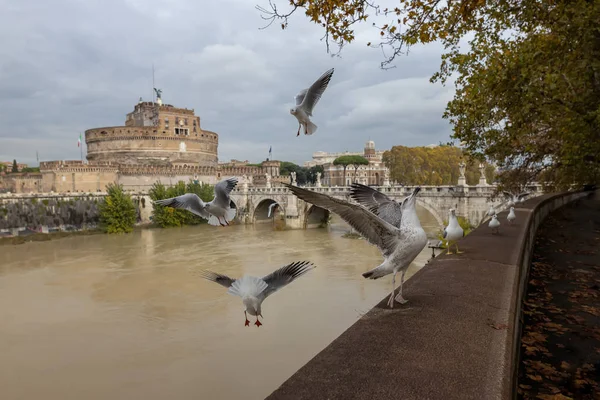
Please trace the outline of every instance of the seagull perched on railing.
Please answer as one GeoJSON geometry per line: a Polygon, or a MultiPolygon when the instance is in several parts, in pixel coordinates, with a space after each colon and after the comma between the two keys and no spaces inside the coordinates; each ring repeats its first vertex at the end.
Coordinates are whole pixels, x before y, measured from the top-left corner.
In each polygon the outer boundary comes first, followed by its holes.
{"type": "Polygon", "coordinates": [[[305,261],[298,261],[282,267],[270,274],[261,278],[246,275],[239,279],[234,279],[222,274],[217,273],[210,271],[202,271],[201,276],[206,279],[215,282],[229,289],[227,293],[241,297],[245,308],[245,326],[249,326],[250,322],[247,317],[247,313],[257,318],[255,324],[258,328],[262,324],[257,317],[262,317],[261,304],[270,295],[293,281],[310,270],[316,268],[311,262],[305,261]]]}
{"type": "Polygon", "coordinates": [[[500,223],[498,219],[496,214],[494,214],[488,225],[492,230],[492,232],[493,234],[495,229],[496,233],[499,233],[499,229],[500,223]]]}
{"type": "Polygon", "coordinates": [[[514,207],[510,207],[510,210],[508,216],[507,214],[507,219],[509,224],[512,225],[513,221],[517,218],[516,217],[514,210],[514,207]]]}
{"type": "Polygon", "coordinates": [[[192,193],[188,193],[176,197],[154,201],[155,204],[176,208],[185,209],[207,220],[210,225],[217,226],[226,226],[236,217],[236,209],[230,207],[231,202],[230,198],[230,194],[237,184],[238,180],[235,176],[221,181],[216,184],[214,188],[214,199],[206,204],[198,195],[192,193]]]}
{"type": "Polygon", "coordinates": [[[405,273],[410,264],[423,249],[427,243],[427,237],[421,225],[415,209],[416,197],[421,188],[417,187],[409,197],[401,203],[401,220],[398,227],[391,224],[361,205],[355,204],[320,193],[304,189],[284,183],[287,188],[299,198],[309,203],[328,210],[337,214],[353,228],[372,244],[378,247],[385,259],[382,264],[375,268],[362,274],[364,278],[373,279],[380,278],[389,274],[393,274],[392,283],[393,288],[387,305],[393,309],[394,299],[401,304],[408,302],[402,296],[402,289],[405,273]],[[398,272],[402,272],[399,293],[395,298],[395,277],[398,272]]]}
{"type": "Polygon", "coordinates": [[[464,237],[464,231],[460,225],[456,216],[454,209],[450,209],[450,213],[448,226],[444,229],[443,233],[443,237],[447,242],[447,247],[448,249],[447,254],[451,254],[451,244],[455,244],[456,248],[456,254],[462,253],[458,248],[456,241],[463,237],[464,237]]]}
{"type": "Polygon", "coordinates": [[[304,126],[304,135],[312,135],[317,130],[317,126],[310,119],[314,108],[329,84],[335,68],[331,68],[315,81],[309,88],[301,90],[295,97],[296,106],[290,109],[290,113],[296,117],[299,123],[299,128],[297,134],[299,137],[301,127],[304,126]]]}

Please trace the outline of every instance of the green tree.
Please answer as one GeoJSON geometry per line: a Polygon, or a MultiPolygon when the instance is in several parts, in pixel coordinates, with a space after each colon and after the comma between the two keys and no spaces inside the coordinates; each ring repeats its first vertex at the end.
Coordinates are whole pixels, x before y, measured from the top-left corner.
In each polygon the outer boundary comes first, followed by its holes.
{"type": "Polygon", "coordinates": [[[107,195],[99,206],[100,216],[100,223],[105,232],[110,234],[115,233],[128,233],[132,231],[136,221],[137,213],[131,196],[125,193],[121,185],[110,183],[107,187],[107,195]]]}
{"type": "Polygon", "coordinates": [[[354,182],[357,182],[357,174],[358,168],[362,165],[369,165],[369,161],[365,158],[362,156],[358,155],[349,156],[353,159],[351,164],[354,168],[355,169],[354,174],[354,182]]]}
{"type": "Polygon", "coordinates": [[[291,162],[283,161],[280,166],[280,175],[285,176],[289,176],[291,172],[296,172],[296,178],[297,184],[302,185],[306,184],[307,180],[307,175],[308,169],[291,162]]]}
{"type": "MultiPolygon", "coordinates": [[[[167,188],[161,182],[156,182],[150,189],[149,194],[152,201],[165,199],[182,195],[188,193],[193,193],[199,196],[203,201],[207,202],[212,200],[214,196],[214,186],[202,183],[196,183],[191,180],[187,184],[180,180],[176,185],[167,188]]],[[[184,209],[178,209],[154,203],[153,206],[152,219],[155,224],[163,228],[168,227],[177,227],[185,225],[194,225],[206,223],[206,220],[184,209]]]]}
{"type": "Polygon", "coordinates": [[[346,171],[348,166],[353,164],[354,159],[352,155],[345,155],[337,158],[333,161],[333,165],[336,166],[340,166],[340,164],[343,168],[343,185],[346,185],[346,171]]]}
{"type": "Polygon", "coordinates": [[[398,0],[397,7],[386,10],[370,0],[290,0],[289,12],[282,12],[272,3],[271,10],[261,9],[263,16],[272,21],[280,20],[284,29],[288,26],[288,17],[298,10],[303,10],[308,18],[325,29],[327,47],[332,39],[340,48],[355,40],[354,24],[367,22],[373,15],[386,15],[388,23],[376,27],[380,32],[381,41],[378,45],[389,50],[381,67],[386,67],[413,45],[440,42],[445,49],[439,70],[431,79],[445,84],[451,76],[455,79],[456,92],[444,115],[454,126],[453,138],[461,141],[472,156],[494,162],[502,171],[498,178],[506,189],[518,187],[533,179],[544,179],[555,187],[566,187],[573,183],[597,182],[600,176],[600,84],[600,33],[597,27],[600,20],[600,2],[592,0],[504,0],[488,2],[480,0],[447,1],[433,0],[398,0]]]}
{"type": "Polygon", "coordinates": [[[17,159],[13,160],[13,163],[11,172],[13,173],[17,173],[18,171],[18,165],[16,160],[17,159]]]}
{"type": "Polygon", "coordinates": [[[322,165],[316,165],[314,166],[309,168],[306,173],[307,179],[307,181],[313,184],[317,183],[316,182],[317,176],[317,172],[320,172],[322,176],[324,172],[324,169],[322,165]]]}
{"type": "MultiPolygon", "coordinates": [[[[427,147],[416,147],[394,146],[383,154],[383,161],[390,170],[390,179],[405,185],[456,185],[460,174],[459,165],[463,160],[466,165],[465,177],[468,185],[475,185],[480,181],[479,162],[462,153],[461,149],[453,146],[443,145],[431,148],[427,147]]],[[[486,178],[489,183],[494,182],[494,167],[484,162],[486,178]]]]}

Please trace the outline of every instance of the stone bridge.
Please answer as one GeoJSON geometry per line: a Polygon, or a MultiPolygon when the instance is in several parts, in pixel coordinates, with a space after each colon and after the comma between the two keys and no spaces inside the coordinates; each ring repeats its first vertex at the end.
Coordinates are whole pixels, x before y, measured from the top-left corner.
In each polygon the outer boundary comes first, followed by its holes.
{"type": "MultiPolygon", "coordinates": [[[[248,187],[244,185],[232,191],[231,198],[237,209],[240,222],[248,224],[259,223],[273,223],[277,221],[285,221],[285,226],[294,229],[300,229],[314,227],[328,222],[329,212],[300,200],[285,187],[248,187]],[[268,209],[273,203],[272,215],[268,218],[268,209]]],[[[456,209],[457,215],[465,217],[475,226],[480,222],[491,205],[498,207],[505,199],[490,200],[496,186],[421,186],[422,190],[417,197],[417,206],[427,210],[435,219],[441,228],[447,218],[451,208],[456,209]]],[[[376,188],[394,200],[399,200],[411,194],[414,186],[386,186],[376,188]]],[[[309,189],[349,201],[349,187],[306,187],[309,189]]],[[[542,194],[540,186],[532,186],[527,189],[535,193],[532,197],[542,194]]]]}

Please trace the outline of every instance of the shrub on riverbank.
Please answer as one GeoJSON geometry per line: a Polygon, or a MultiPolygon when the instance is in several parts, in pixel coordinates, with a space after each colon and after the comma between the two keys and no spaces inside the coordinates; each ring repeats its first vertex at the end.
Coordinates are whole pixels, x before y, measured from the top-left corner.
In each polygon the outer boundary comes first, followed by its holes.
{"type": "Polygon", "coordinates": [[[107,233],[129,233],[133,230],[137,217],[136,208],[130,195],[124,192],[122,185],[109,184],[107,187],[108,194],[100,205],[100,220],[102,229],[107,233]]]}
{"type": "MultiPolygon", "coordinates": [[[[214,187],[209,184],[199,183],[192,181],[187,183],[180,181],[175,185],[167,188],[161,182],[156,182],[149,191],[150,198],[154,201],[179,196],[188,193],[193,193],[199,196],[203,201],[207,202],[212,200],[214,195],[214,187]]],[[[154,203],[153,206],[152,219],[155,224],[163,228],[168,227],[177,227],[185,225],[195,225],[208,222],[206,220],[194,214],[187,210],[164,206],[154,203]]]]}

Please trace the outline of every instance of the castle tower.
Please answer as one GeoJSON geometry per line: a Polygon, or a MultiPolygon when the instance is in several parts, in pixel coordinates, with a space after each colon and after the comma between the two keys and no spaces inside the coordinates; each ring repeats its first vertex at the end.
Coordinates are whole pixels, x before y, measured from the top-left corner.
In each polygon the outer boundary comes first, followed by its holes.
{"type": "Polygon", "coordinates": [[[135,105],[134,110],[126,115],[125,125],[121,126],[89,129],[84,133],[88,151],[87,158],[89,162],[111,162],[117,164],[159,166],[200,166],[217,167],[218,134],[200,128],[200,117],[194,115],[194,110],[179,108],[166,104],[159,105],[155,103],[142,101],[135,105]]]}
{"type": "Polygon", "coordinates": [[[370,161],[374,161],[377,158],[374,141],[370,140],[366,142],[363,155],[366,159],[370,161]]]}

